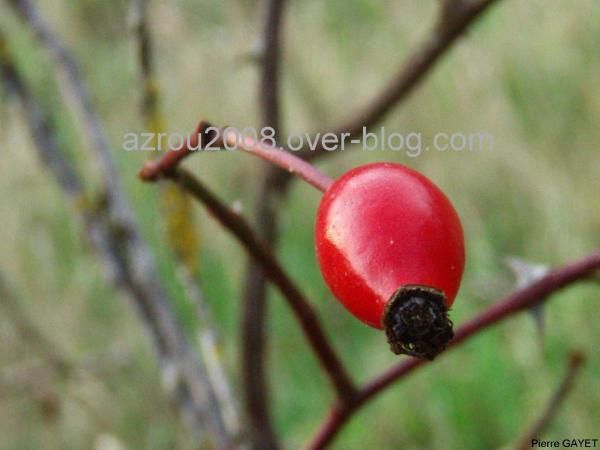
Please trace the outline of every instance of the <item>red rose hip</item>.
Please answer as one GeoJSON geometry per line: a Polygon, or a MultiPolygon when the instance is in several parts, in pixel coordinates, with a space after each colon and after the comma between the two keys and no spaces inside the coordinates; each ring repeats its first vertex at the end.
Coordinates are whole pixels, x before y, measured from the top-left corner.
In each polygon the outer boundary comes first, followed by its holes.
{"type": "Polygon", "coordinates": [[[448,341],[453,337],[452,324],[447,315],[459,288],[464,266],[464,239],[460,220],[451,203],[439,188],[421,174],[402,165],[390,163],[376,163],[354,168],[336,180],[326,191],[319,206],[315,232],[316,253],[322,274],[331,291],[352,314],[370,326],[385,329],[392,352],[432,359],[445,348],[448,341]]]}

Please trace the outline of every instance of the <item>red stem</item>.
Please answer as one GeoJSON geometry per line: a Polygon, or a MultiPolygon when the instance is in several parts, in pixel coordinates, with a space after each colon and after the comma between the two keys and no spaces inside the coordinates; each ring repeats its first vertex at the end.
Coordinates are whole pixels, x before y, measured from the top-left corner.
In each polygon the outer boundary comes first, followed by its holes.
{"type": "MultiPolygon", "coordinates": [[[[562,266],[551,271],[544,277],[498,301],[464,324],[458,329],[454,338],[449,344],[447,350],[458,346],[469,338],[481,331],[520,311],[525,310],[545,301],[550,294],[574,282],[587,277],[593,272],[600,269],[600,249],[576,262],[562,266]]],[[[428,361],[412,358],[408,358],[373,379],[360,389],[353,402],[334,405],[320,427],[317,433],[309,444],[307,449],[312,450],[324,449],[334,439],[351,416],[365,404],[393,383],[405,377],[421,366],[425,365],[428,361]]]]}
{"type": "Polygon", "coordinates": [[[234,147],[259,157],[297,176],[324,193],[334,181],[330,178],[314,166],[291,153],[281,148],[263,143],[253,138],[245,136],[241,136],[237,133],[225,130],[223,137],[223,141],[230,147],[234,147]]]}
{"type": "Polygon", "coordinates": [[[200,121],[197,126],[194,132],[188,136],[184,142],[178,147],[170,150],[161,158],[154,160],[150,160],[145,163],[138,175],[142,181],[151,182],[157,180],[168,174],[169,171],[174,170],[181,161],[192,153],[192,149],[204,147],[202,145],[198,146],[202,139],[206,139],[206,130],[211,126],[208,122],[200,121]]]}
{"type": "Polygon", "coordinates": [[[154,181],[166,175],[171,171],[185,158],[193,153],[193,149],[204,148],[206,142],[214,141],[213,145],[220,147],[233,148],[252,154],[281,168],[290,173],[294,174],[322,192],[326,191],[334,181],[314,166],[291,153],[279,147],[270,145],[227,129],[218,131],[219,136],[215,136],[207,131],[213,130],[207,122],[200,121],[194,133],[190,135],[180,147],[170,150],[160,159],[146,162],[139,174],[140,178],[144,181],[154,181]]]}

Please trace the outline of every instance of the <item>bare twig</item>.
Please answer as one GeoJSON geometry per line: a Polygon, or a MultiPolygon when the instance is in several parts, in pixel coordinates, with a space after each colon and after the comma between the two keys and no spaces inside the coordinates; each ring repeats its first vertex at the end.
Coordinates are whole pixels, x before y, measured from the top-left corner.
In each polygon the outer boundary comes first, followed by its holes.
{"type": "MultiPolygon", "coordinates": [[[[383,120],[392,109],[402,103],[426,77],[441,58],[478,17],[498,0],[448,0],[440,10],[437,26],[425,40],[408,58],[401,66],[397,74],[364,108],[356,113],[349,119],[334,127],[332,131],[339,139],[351,140],[361,135],[364,128],[369,129],[383,120]]],[[[334,153],[324,151],[322,139],[318,141],[314,149],[303,149],[302,157],[309,159],[334,153]]],[[[317,135],[323,137],[329,129],[317,135]]]]}
{"type": "MultiPolygon", "coordinates": [[[[249,260],[246,266],[242,290],[241,303],[242,308],[240,326],[241,330],[240,351],[242,366],[243,389],[247,422],[249,427],[249,436],[253,450],[277,450],[281,448],[274,426],[270,406],[270,385],[267,379],[267,372],[265,367],[267,339],[266,334],[267,306],[267,282],[263,269],[249,260]]],[[[276,238],[276,222],[271,220],[274,216],[272,212],[276,207],[277,197],[267,193],[267,197],[260,195],[255,211],[256,217],[256,229],[260,230],[261,237],[274,245],[276,238]]],[[[272,191],[266,187],[268,180],[263,178],[259,189],[261,193],[272,191]]]]}
{"type": "MultiPolygon", "coordinates": [[[[206,122],[200,122],[196,132],[189,137],[185,147],[170,151],[159,160],[146,162],[140,173],[140,178],[147,182],[153,182],[165,177],[174,179],[198,200],[206,206],[225,228],[234,234],[253,258],[258,262],[261,269],[281,291],[296,314],[310,343],[311,343],[323,366],[329,373],[333,383],[342,399],[347,399],[353,391],[352,384],[341,363],[335,354],[318,322],[316,315],[309,303],[281,266],[272,252],[268,243],[257,235],[246,221],[222,202],[194,177],[186,171],[177,167],[182,160],[183,156],[191,154],[189,147],[201,148],[208,126],[206,122]]],[[[306,163],[279,149],[265,147],[255,140],[246,140],[243,148],[259,155],[279,152],[290,158],[289,163],[306,163]]],[[[325,189],[331,181],[326,175],[317,172],[325,189]]],[[[231,144],[237,142],[235,136],[225,133],[223,139],[232,139],[231,144]]]]}
{"type": "MultiPolygon", "coordinates": [[[[460,0],[446,2],[441,23],[431,37],[408,60],[402,67],[398,76],[377,95],[371,104],[349,121],[333,128],[339,139],[351,139],[361,133],[363,126],[373,126],[385,116],[393,106],[405,99],[412,90],[425,76],[437,61],[478,15],[494,2],[494,0],[481,0],[477,3],[460,0]],[[455,14],[447,14],[450,8],[455,8],[455,14]]],[[[250,266],[247,272],[245,289],[244,342],[247,367],[246,375],[252,377],[255,385],[254,394],[258,405],[254,412],[265,411],[265,400],[259,397],[260,390],[265,390],[263,360],[253,358],[264,353],[264,325],[266,289],[263,276],[258,268],[250,266]]],[[[283,172],[272,167],[266,169],[264,178],[260,188],[257,207],[258,225],[264,239],[276,247],[278,235],[277,203],[281,200],[292,177],[289,173],[283,172]]],[[[270,38],[276,40],[272,47],[277,49],[277,31],[280,27],[270,25],[271,18],[268,16],[265,42],[268,44],[270,38]],[[274,37],[269,30],[269,27],[275,32],[274,37]]],[[[323,152],[323,141],[319,140],[316,150],[303,149],[302,156],[307,159],[334,152],[323,152]]],[[[263,126],[273,125],[278,135],[281,131],[277,119],[270,123],[269,109],[265,108],[263,126]]],[[[263,64],[264,74],[270,69],[277,73],[278,51],[267,52],[275,61],[273,65],[263,64]]],[[[281,16],[281,5],[275,0],[270,2],[273,10],[281,16]]],[[[269,76],[263,76],[262,86],[268,88],[269,76]]],[[[262,96],[268,99],[278,98],[262,96]]],[[[269,104],[263,100],[262,105],[269,104]]],[[[276,91],[276,86],[271,86],[276,91]]]]}
{"type": "MultiPolygon", "coordinates": [[[[458,346],[471,337],[516,313],[526,310],[547,300],[551,294],[573,283],[587,278],[600,268],[600,250],[575,262],[556,268],[540,279],[498,301],[464,324],[458,329],[453,340],[449,343],[447,350],[458,346]]],[[[376,377],[361,388],[353,403],[349,404],[335,404],[320,426],[318,431],[306,449],[315,450],[322,449],[332,442],[347,421],[365,404],[395,382],[407,376],[418,368],[428,363],[424,360],[413,358],[408,358],[376,377]]]]}
{"type": "MultiPolygon", "coordinates": [[[[249,423],[251,443],[254,450],[275,450],[280,447],[270,412],[270,392],[265,368],[266,344],[267,288],[265,274],[261,268],[254,264],[252,260],[248,260],[243,285],[242,303],[241,338],[241,353],[246,414],[249,423]]],[[[284,9],[286,4],[286,0],[262,0],[265,7],[265,17],[262,44],[261,66],[262,70],[259,94],[263,127],[273,127],[274,135],[281,131],[280,98],[279,80],[281,56],[280,45],[284,9]]],[[[256,206],[257,229],[266,241],[275,243],[277,223],[273,218],[277,200],[270,186],[268,175],[262,179],[256,206]]],[[[270,169],[265,167],[262,172],[267,175],[270,169]]]]}
{"type": "Polygon", "coordinates": [[[563,405],[566,398],[573,388],[577,377],[585,361],[584,355],[579,352],[573,352],[569,358],[567,369],[563,378],[545,407],[541,415],[519,441],[516,448],[520,450],[524,450],[532,448],[532,441],[539,438],[563,405]]]}
{"type": "MultiPolygon", "coordinates": [[[[292,308],[322,365],[329,375],[342,401],[349,399],[354,391],[354,387],[341,362],[331,347],[318,321],[317,317],[309,303],[281,266],[272,252],[268,243],[257,235],[243,218],[231,210],[194,177],[186,171],[177,167],[185,156],[191,154],[190,148],[202,148],[208,128],[207,122],[200,122],[195,133],[189,137],[183,147],[169,151],[162,159],[147,162],[140,172],[140,177],[143,181],[152,182],[164,177],[174,179],[197,199],[207,207],[223,226],[235,235],[265,274],[280,290],[292,308]]],[[[268,147],[252,139],[246,139],[239,148],[269,159],[272,153],[277,154],[287,163],[311,166],[280,149],[268,147]]],[[[329,178],[312,167],[305,170],[314,170],[324,190],[332,182],[329,178]]],[[[223,140],[233,145],[239,144],[236,134],[224,133],[223,140]]]]}
{"type": "MultiPolygon", "coordinates": [[[[0,37],[0,46],[5,50],[0,53],[0,70],[8,90],[16,95],[20,101],[26,122],[30,129],[35,145],[42,160],[48,167],[65,195],[70,201],[87,234],[101,256],[109,277],[114,284],[124,290],[140,314],[146,329],[152,338],[166,385],[187,419],[192,430],[223,429],[221,421],[211,410],[206,387],[206,374],[192,351],[159,280],[151,253],[142,239],[121,190],[108,149],[98,147],[109,194],[109,203],[93,208],[86,202],[82,180],[61,152],[49,119],[23,81],[8,53],[5,41],[0,37]]],[[[55,48],[59,43],[45,26],[28,1],[16,0],[11,2],[22,12],[36,33],[48,47],[55,48]]],[[[54,50],[63,57],[57,59],[57,64],[62,65],[64,55],[68,55],[62,46],[54,50]]],[[[65,64],[70,67],[75,61],[67,57],[65,64]]],[[[84,86],[80,80],[74,83],[84,86]]],[[[78,75],[76,70],[71,76],[78,75]]]]}
{"type": "Polygon", "coordinates": [[[219,142],[216,142],[218,137],[215,133],[210,132],[211,125],[207,122],[200,120],[194,132],[187,136],[180,146],[170,149],[161,159],[147,161],[139,173],[139,177],[144,181],[155,181],[162,177],[174,168],[184,159],[192,154],[195,149],[201,149],[205,147],[207,143],[215,141],[213,145],[218,146],[223,145],[219,142]]]}
{"type": "MultiPolygon", "coordinates": [[[[197,238],[192,216],[192,205],[187,193],[173,184],[161,187],[161,193],[170,212],[165,219],[171,247],[177,263],[177,273],[184,287],[187,298],[195,308],[198,321],[198,330],[197,335],[200,352],[206,369],[207,383],[215,400],[215,413],[221,416],[227,435],[227,440],[232,442],[241,435],[241,426],[229,378],[222,361],[217,330],[204,294],[196,277],[198,270],[196,250],[197,238]]],[[[164,120],[161,113],[159,83],[155,68],[153,40],[148,15],[149,0],[131,0],[131,17],[132,27],[135,33],[143,89],[142,112],[147,127],[155,136],[164,131],[164,120]]]]}
{"type": "Polygon", "coordinates": [[[224,130],[223,140],[225,145],[231,148],[235,147],[239,149],[259,157],[273,165],[282,169],[288,173],[297,176],[320,191],[325,192],[334,181],[311,164],[299,158],[293,154],[279,147],[265,143],[248,136],[239,136],[236,132],[224,130]]]}
{"type": "Polygon", "coordinates": [[[132,215],[121,192],[120,182],[115,165],[110,154],[110,145],[101,125],[100,120],[93,105],[87,88],[84,83],[80,68],[77,62],[43,18],[30,0],[8,0],[15,10],[29,27],[52,60],[64,97],[69,100],[71,105],[76,112],[75,116],[82,120],[90,146],[90,150],[94,152],[100,165],[108,195],[115,213],[127,228],[132,226],[132,215]]]}
{"type": "Polygon", "coordinates": [[[338,394],[340,401],[345,402],[351,399],[355,391],[354,386],[342,363],[331,346],[319,322],[315,312],[310,304],[276,259],[267,243],[256,235],[248,223],[240,216],[224,204],[191,174],[183,169],[175,169],[168,176],[180,184],[208,209],[218,221],[238,239],[248,253],[260,266],[265,274],[280,291],[292,309],[298,320],[306,337],[335,388],[338,394]]]}
{"type": "Polygon", "coordinates": [[[280,90],[279,86],[281,55],[281,38],[283,26],[283,15],[285,4],[285,0],[266,0],[265,22],[263,34],[263,45],[261,58],[262,66],[262,71],[260,93],[260,98],[262,117],[264,126],[272,127],[276,130],[280,130],[281,126],[280,121],[281,117],[280,110],[280,90]]]}

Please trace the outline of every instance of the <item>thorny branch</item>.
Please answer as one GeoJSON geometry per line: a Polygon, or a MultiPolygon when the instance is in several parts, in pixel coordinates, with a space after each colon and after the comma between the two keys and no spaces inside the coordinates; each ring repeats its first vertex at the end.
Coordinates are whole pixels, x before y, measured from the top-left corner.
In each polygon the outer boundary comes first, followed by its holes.
{"type": "MultiPolygon", "coordinates": [[[[338,137],[348,132],[351,139],[361,133],[363,126],[370,127],[381,121],[392,108],[403,101],[427,74],[440,58],[479,15],[493,4],[495,0],[446,0],[441,10],[438,25],[429,38],[408,59],[402,66],[398,74],[364,110],[360,111],[351,119],[333,128],[338,137]]],[[[263,275],[251,266],[247,270],[245,289],[243,350],[248,403],[255,399],[254,405],[250,405],[251,413],[260,419],[253,427],[263,427],[269,445],[274,442],[267,404],[268,398],[264,370],[264,341],[266,288],[263,275]]],[[[266,0],[268,7],[264,37],[264,58],[262,62],[261,103],[263,107],[263,126],[273,126],[278,136],[282,131],[279,123],[278,78],[280,58],[279,45],[284,0],[266,0]]],[[[276,249],[278,238],[278,224],[277,205],[285,194],[286,187],[293,178],[290,174],[272,167],[266,169],[260,187],[256,211],[258,219],[258,227],[262,232],[262,237],[276,249]]],[[[307,159],[334,152],[323,152],[322,142],[318,141],[316,152],[305,149],[301,155],[307,159]]]]}
{"type": "MultiPolygon", "coordinates": [[[[519,312],[529,309],[546,301],[555,292],[573,283],[588,278],[600,269],[600,249],[575,262],[556,268],[543,277],[499,300],[467,322],[458,328],[454,338],[449,344],[446,351],[459,346],[469,338],[507,318],[519,312]]],[[[361,407],[395,382],[404,378],[420,367],[429,364],[424,360],[412,358],[407,358],[398,364],[364,385],[355,397],[355,401],[350,404],[337,404],[333,406],[328,415],[322,423],[318,431],[307,447],[310,450],[322,449],[332,442],[344,425],[361,407]]]]}
{"type": "MultiPolygon", "coordinates": [[[[290,175],[272,167],[265,179],[258,212],[266,232],[261,240],[243,219],[224,205],[194,177],[175,166],[182,157],[178,156],[146,179],[153,180],[162,176],[171,178],[187,189],[212,212],[219,221],[240,240],[252,257],[261,263],[265,275],[280,289],[298,317],[309,341],[338,391],[339,398],[308,447],[313,450],[323,448],[332,442],[347,421],[365,404],[393,383],[407,376],[427,362],[408,358],[367,383],[357,391],[331,348],[311,308],[276,260],[268,243],[277,240],[274,200],[283,192],[290,175]]],[[[425,77],[440,58],[477,17],[491,6],[495,0],[445,0],[438,24],[433,33],[402,67],[399,73],[374,101],[348,121],[335,128],[337,134],[348,133],[351,137],[381,121],[394,106],[402,102],[425,77]]],[[[585,258],[550,271],[547,275],[495,303],[459,328],[448,349],[458,346],[469,338],[512,315],[542,303],[556,291],[589,276],[600,268],[600,250],[585,258]]],[[[278,44],[282,2],[275,0],[271,4],[273,16],[267,15],[267,43],[274,39],[275,51],[267,49],[265,53],[263,85],[263,103],[267,125],[279,125],[277,93],[272,96],[269,87],[276,91],[279,54],[278,44]]],[[[59,178],[63,190],[73,198],[79,197],[82,189],[79,179],[63,161],[50,157],[47,163],[59,178]]],[[[42,155],[48,156],[47,147],[37,141],[39,137],[45,138],[44,126],[39,127],[39,111],[31,107],[31,98],[18,91],[32,127],[32,132],[42,155]]],[[[52,35],[48,36],[43,25],[40,29],[36,14],[31,17],[29,0],[11,0],[29,21],[41,41],[48,44],[49,52],[53,53],[52,35]]],[[[540,423],[544,426],[572,382],[578,361],[571,362],[575,368],[569,373],[540,423]]],[[[266,419],[261,426],[271,426],[267,406],[261,397],[261,405],[251,405],[248,412],[260,412],[266,419]]],[[[100,238],[100,244],[108,236],[108,245],[98,245],[109,257],[113,238],[100,226],[100,234],[89,233],[100,238]]],[[[316,151],[304,151],[303,155],[307,160],[325,153],[319,144],[316,151]]],[[[258,380],[257,389],[264,383],[264,369],[261,364],[254,373],[258,380]]],[[[109,189],[109,196],[116,205],[122,205],[121,194],[117,188],[117,195],[109,189]]],[[[251,290],[264,299],[265,288],[259,284],[252,285],[251,290]]],[[[97,216],[88,217],[84,214],[84,224],[97,226],[97,216]]],[[[106,180],[112,180],[110,160],[104,169],[106,180]]],[[[107,145],[98,145],[102,157],[108,160],[107,145]]],[[[256,317],[259,331],[264,325],[264,317],[256,317]]],[[[69,77],[69,59],[62,62],[69,77]]],[[[274,434],[270,442],[276,449],[278,445],[274,434]]],[[[258,347],[260,356],[265,353],[259,339],[258,347]]],[[[121,218],[125,227],[129,224],[125,213],[121,218]]],[[[54,55],[60,63],[62,52],[56,51],[54,55]]],[[[94,126],[89,126],[90,134],[94,136],[94,126]]],[[[115,266],[122,262],[118,260],[110,262],[115,266]]],[[[84,112],[86,102],[81,101],[84,112]]],[[[264,316],[264,307],[259,313],[264,316]]]]}

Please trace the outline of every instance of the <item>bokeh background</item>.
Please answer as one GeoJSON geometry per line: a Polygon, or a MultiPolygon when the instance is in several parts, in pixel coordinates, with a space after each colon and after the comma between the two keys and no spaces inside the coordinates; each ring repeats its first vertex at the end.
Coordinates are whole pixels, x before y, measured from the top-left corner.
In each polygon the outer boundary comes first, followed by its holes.
{"type": "MultiPolygon", "coordinates": [[[[363,162],[390,160],[404,163],[425,173],[445,190],[462,216],[467,240],[468,261],[464,282],[452,314],[458,324],[514,288],[515,279],[503,262],[508,255],[552,265],[574,259],[597,247],[600,234],[600,126],[600,4],[595,0],[504,0],[475,25],[408,100],[384,121],[388,131],[421,132],[427,137],[439,132],[491,132],[495,138],[493,151],[428,152],[415,159],[393,152],[346,151],[322,160],[318,166],[334,177],[363,162]]],[[[107,282],[55,184],[39,162],[19,109],[4,96],[0,105],[0,269],[17,294],[22,309],[76,361],[86,361],[107,353],[120,355],[95,377],[81,377],[56,369],[46,351],[18,329],[13,315],[0,305],[0,449],[64,449],[99,448],[115,440],[126,449],[190,448],[191,438],[162,391],[155,358],[135,313],[107,282]]],[[[580,284],[556,295],[545,309],[545,338],[542,346],[532,317],[525,313],[492,328],[380,396],[357,415],[332,446],[338,449],[386,448],[481,449],[509,447],[538,414],[562,376],[569,350],[581,349],[589,359],[571,396],[548,430],[546,438],[598,437],[600,419],[598,296],[598,285],[580,284]]],[[[311,0],[290,2],[285,21],[282,82],[284,127],[288,131],[308,131],[339,122],[368,101],[395,72],[406,55],[430,31],[437,1],[311,0]]],[[[257,1],[170,0],[152,3],[151,15],[163,109],[169,132],[189,132],[199,118],[239,127],[260,125],[257,102],[258,70],[251,57],[261,36],[261,10],[257,1]]],[[[147,155],[119,150],[125,132],[144,130],[140,110],[141,89],[126,0],[39,0],[39,8],[77,55],[112,144],[122,178],[181,318],[191,332],[196,322],[174,275],[174,266],[157,213],[157,188],[139,183],[135,175],[147,155]]],[[[382,334],[355,320],[332,299],[319,274],[313,251],[312,228],[320,193],[296,181],[283,208],[280,258],[317,308],[332,339],[356,378],[363,381],[396,362],[382,334]]],[[[333,397],[285,303],[273,290],[269,310],[269,362],[276,425],[288,448],[299,448],[313,432],[333,397]]],[[[236,242],[200,208],[196,208],[202,283],[221,332],[226,365],[239,386],[239,301],[245,257],[236,242]]],[[[53,113],[62,143],[88,177],[92,193],[100,180],[77,127],[60,98],[49,60],[3,0],[0,21],[14,54],[38,96],[53,113]]],[[[250,217],[264,163],[240,153],[212,154],[190,159],[186,165],[231,203],[237,202],[250,217]]]]}

